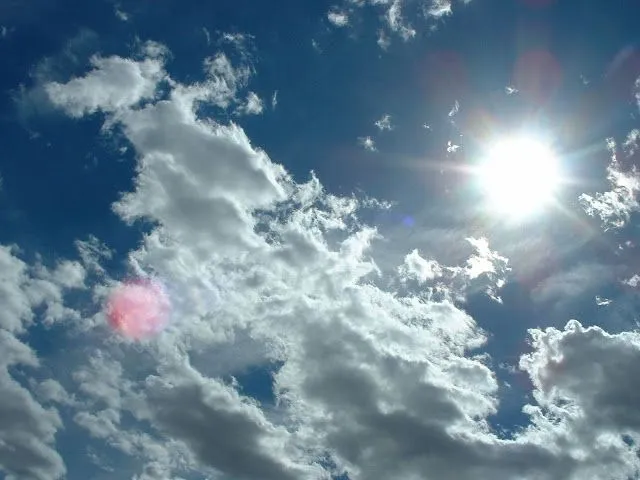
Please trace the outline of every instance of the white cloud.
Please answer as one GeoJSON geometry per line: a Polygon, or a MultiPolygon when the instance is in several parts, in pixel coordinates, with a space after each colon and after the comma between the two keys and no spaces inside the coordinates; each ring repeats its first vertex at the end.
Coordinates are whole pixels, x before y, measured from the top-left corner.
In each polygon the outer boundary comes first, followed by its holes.
{"type": "Polygon", "coordinates": [[[435,260],[427,260],[421,257],[417,249],[414,250],[405,257],[404,264],[399,268],[399,272],[402,278],[413,278],[422,283],[428,280],[432,280],[442,275],[443,271],[442,267],[435,260]]]}
{"type": "Polygon", "coordinates": [[[632,129],[629,133],[623,145],[625,153],[628,157],[631,157],[638,151],[640,139],[640,129],[632,129]]]}
{"type": "Polygon", "coordinates": [[[104,275],[106,273],[100,263],[102,260],[112,258],[113,252],[105,245],[94,236],[89,236],[87,240],[77,240],[75,243],[76,248],[86,270],[94,272],[100,275],[104,275]]]}
{"type": "Polygon", "coordinates": [[[632,287],[638,287],[640,284],[640,275],[636,274],[631,277],[632,278],[627,279],[622,282],[623,283],[632,287]]]}
{"type": "Polygon", "coordinates": [[[272,96],[271,103],[272,110],[275,110],[277,106],[278,102],[278,92],[279,91],[275,90],[272,96]]]}
{"type": "MultiPolygon", "coordinates": [[[[82,277],[79,266],[63,262],[52,272],[39,265],[31,268],[16,256],[18,250],[0,245],[0,302],[3,306],[0,312],[0,389],[3,393],[0,397],[0,468],[11,478],[31,478],[39,480],[53,480],[62,478],[66,470],[62,459],[54,447],[56,433],[63,425],[57,410],[50,408],[46,409],[36,401],[30,392],[13,377],[9,367],[28,367],[33,370],[38,368],[40,363],[36,353],[18,338],[35,322],[34,307],[47,306],[42,319],[57,319],[72,311],[62,306],[62,292],[65,286],[75,287],[80,284],[82,277]]],[[[41,384],[50,395],[45,400],[53,400],[55,385],[45,382],[41,384]]]]}
{"type": "Polygon", "coordinates": [[[88,113],[94,113],[99,110],[110,112],[125,109],[155,95],[157,82],[164,77],[164,72],[161,59],[149,58],[141,62],[137,62],[117,57],[104,58],[96,56],[91,59],[91,63],[94,68],[85,77],[74,79],[65,84],[53,82],[46,85],[46,91],[53,103],[63,108],[71,116],[80,117],[88,113]]]}
{"type": "MultiPolygon", "coordinates": [[[[0,448],[0,467],[12,478],[31,478],[39,480],[50,480],[62,478],[66,470],[62,459],[53,446],[56,432],[63,426],[56,410],[45,409],[33,399],[30,393],[11,377],[6,370],[1,370],[0,375],[0,388],[2,392],[0,403],[0,448]]],[[[12,352],[5,343],[7,339],[4,335],[0,335],[0,342],[4,354],[12,352]]]]}
{"type": "Polygon", "coordinates": [[[258,95],[253,92],[249,92],[246,99],[245,103],[241,105],[236,109],[236,113],[247,115],[258,115],[262,113],[264,109],[263,102],[258,95]]]}
{"type": "Polygon", "coordinates": [[[380,119],[375,122],[375,126],[381,131],[385,131],[385,130],[389,131],[393,129],[394,128],[391,121],[391,116],[388,114],[384,114],[380,119]]]}
{"type": "MultiPolygon", "coordinates": [[[[571,325],[564,331],[534,331],[534,352],[521,362],[534,381],[539,405],[525,407],[533,424],[511,438],[500,437],[489,427],[489,417],[499,411],[498,382],[485,357],[474,355],[487,336],[452,299],[457,292],[480,287],[495,296],[509,270],[507,259],[490,248],[486,239],[468,238],[472,253],[461,266],[444,267],[413,252],[406,257],[399,275],[425,282],[442,282],[443,298],[385,290],[376,283],[381,274],[374,258],[378,232],[357,222],[357,212],[367,204],[354,197],[329,196],[315,177],[300,185],[264,152],[252,145],[242,128],[199,117],[197,103],[204,100],[231,105],[245,77],[218,55],[205,64],[210,78],[204,84],[184,85],[171,80],[168,96],[144,103],[129,101],[114,110],[111,96],[87,96],[82,89],[68,89],[66,101],[59,103],[70,115],[106,112],[105,129],[119,128],[135,150],[138,163],[133,188],[114,204],[114,211],[127,223],[143,218],[155,225],[128,259],[132,272],[151,272],[166,280],[174,301],[174,323],[154,341],[140,345],[112,342],[113,357],[92,351],[93,359],[78,367],[74,376],[81,405],[74,420],[99,440],[146,463],[138,478],[169,478],[194,471],[244,478],[316,479],[347,471],[351,480],[435,478],[469,480],[479,478],[542,480],[604,478],[607,471],[625,479],[639,462],[619,438],[606,440],[607,433],[637,432],[632,385],[621,372],[632,373],[640,343],[632,333],[616,336],[571,325]],[[241,333],[264,350],[250,361],[273,361],[281,365],[274,375],[275,405],[263,405],[242,395],[237,384],[206,376],[195,364],[205,365],[213,352],[232,346],[241,333]],[[582,417],[559,400],[562,396],[588,416],[582,417]],[[564,357],[567,370],[555,369],[564,357]],[[574,379],[589,378],[584,388],[574,379]]],[[[78,244],[87,271],[101,250],[94,241],[78,244]]],[[[31,296],[13,297],[8,308],[29,320],[31,296]]],[[[22,281],[24,268],[12,268],[11,284],[22,281]]],[[[81,285],[78,275],[70,285],[81,285]]]]}
{"type": "Polygon", "coordinates": [[[406,41],[412,38],[416,35],[415,29],[403,19],[402,12],[402,0],[393,0],[393,2],[387,11],[386,16],[389,27],[392,31],[397,33],[406,41]]]}
{"type": "Polygon", "coordinates": [[[640,357],[640,338],[636,332],[625,332],[615,335],[608,334],[599,327],[584,328],[579,322],[571,320],[562,331],[552,328],[544,330],[531,330],[534,352],[520,360],[521,367],[529,373],[535,385],[534,397],[541,407],[534,409],[540,420],[548,422],[546,428],[558,430],[563,433],[562,439],[567,450],[572,450],[583,459],[580,469],[586,470],[584,478],[629,478],[635,476],[640,469],[636,443],[640,436],[640,417],[637,410],[638,394],[634,383],[630,379],[636,378],[640,357]],[[626,444],[622,439],[625,434],[635,441],[632,445],[626,444]]]}
{"type": "Polygon", "coordinates": [[[368,136],[363,136],[365,137],[359,137],[358,140],[358,144],[360,145],[367,150],[372,152],[377,151],[377,149],[375,145],[375,142],[372,137],[368,136]]]}
{"type": "Polygon", "coordinates": [[[637,200],[637,194],[640,189],[640,178],[634,166],[624,171],[617,158],[616,143],[610,138],[607,143],[611,156],[611,161],[607,169],[607,178],[611,187],[609,191],[592,195],[585,193],[581,194],[579,198],[580,204],[588,215],[600,217],[605,229],[620,228],[627,222],[632,212],[637,211],[640,206],[637,200]]]}
{"type": "Polygon", "coordinates": [[[337,27],[346,27],[349,23],[349,18],[347,13],[343,11],[334,9],[328,12],[327,17],[330,23],[337,27]]]}
{"type": "Polygon", "coordinates": [[[474,279],[483,274],[492,273],[497,273],[496,265],[500,264],[502,270],[506,269],[507,259],[490,249],[487,239],[483,238],[467,238],[467,240],[474,248],[476,252],[467,262],[465,268],[467,276],[471,279],[474,279]]]}
{"type": "Polygon", "coordinates": [[[451,6],[451,0],[430,0],[425,7],[425,14],[431,16],[438,18],[452,13],[451,6]]]}
{"type": "Polygon", "coordinates": [[[214,103],[222,108],[226,108],[238,99],[236,98],[238,91],[246,87],[250,78],[253,74],[253,70],[251,66],[245,64],[235,67],[224,53],[220,52],[204,60],[204,67],[208,77],[208,81],[202,85],[195,85],[191,88],[184,89],[186,95],[190,94],[199,99],[214,103]]]}
{"type": "MultiPolygon", "coordinates": [[[[330,22],[336,26],[343,27],[349,25],[350,21],[359,14],[358,9],[372,8],[383,24],[377,27],[377,44],[384,50],[389,48],[392,36],[399,36],[403,41],[408,41],[416,37],[421,28],[431,31],[437,27],[435,23],[452,13],[452,0],[422,0],[418,2],[411,0],[343,0],[341,4],[332,6],[327,15],[330,22]]],[[[465,0],[464,5],[470,2],[465,0]]]]}
{"type": "Polygon", "coordinates": [[[248,49],[251,48],[251,44],[255,38],[252,35],[243,33],[236,32],[234,33],[224,32],[221,36],[222,42],[230,43],[241,53],[245,55],[249,55],[248,49]]]}

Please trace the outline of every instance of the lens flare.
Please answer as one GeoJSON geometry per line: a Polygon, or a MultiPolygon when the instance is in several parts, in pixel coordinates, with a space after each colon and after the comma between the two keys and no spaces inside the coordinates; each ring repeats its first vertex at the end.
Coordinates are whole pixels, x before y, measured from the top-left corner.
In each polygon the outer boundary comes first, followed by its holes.
{"type": "Polygon", "coordinates": [[[130,339],[139,340],[152,336],[158,333],[166,326],[171,308],[171,304],[165,288],[158,280],[145,278],[127,281],[115,288],[112,292],[107,303],[106,312],[110,326],[119,333],[130,339]]]}

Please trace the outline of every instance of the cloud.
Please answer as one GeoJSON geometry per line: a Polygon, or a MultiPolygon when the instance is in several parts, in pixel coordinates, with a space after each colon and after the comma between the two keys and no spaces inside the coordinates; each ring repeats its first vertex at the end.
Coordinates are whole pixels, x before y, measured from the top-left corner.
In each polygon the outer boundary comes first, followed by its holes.
{"type": "Polygon", "coordinates": [[[430,16],[438,18],[452,13],[451,4],[451,0],[430,0],[432,1],[425,6],[425,13],[430,16]]]}
{"type": "Polygon", "coordinates": [[[75,245],[79,255],[86,270],[91,271],[99,275],[104,275],[105,271],[100,262],[112,258],[113,252],[96,237],[91,235],[85,240],[76,240],[75,245]]]}
{"type": "Polygon", "coordinates": [[[584,468],[589,470],[593,478],[629,478],[638,474],[640,466],[636,451],[640,430],[640,417],[637,409],[638,393],[630,379],[636,377],[640,354],[640,338],[636,332],[628,332],[612,335],[597,327],[584,328],[578,321],[571,320],[562,331],[554,328],[531,330],[534,352],[522,358],[520,365],[532,378],[535,388],[534,395],[541,408],[535,412],[546,411],[545,419],[553,421],[556,429],[563,430],[566,447],[581,452],[584,459],[584,468]],[[624,440],[627,434],[631,442],[624,440]]]}
{"type": "MultiPolygon", "coordinates": [[[[427,31],[432,30],[437,26],[436,22],[452,13],[452,0],[427,0],[416,2],[409,0],[343,0],[341,4],[332,6],[326,16],[333,25],[340,27],[345,27],[350,24],[350,20],[357,18],[361,9],[372,9],[381,23],[377,27],[377,44],[384,50],[388,49],[394,36],[400,37],[405,42],[415,38],[421,28],[426,27],[427,31]]],[[[465,0],[464,5],[470,2],[465,0]]]]}
{"type": "Polygon", "coordinates": [[[627,157],[631,157],[638,151],[640,139],[640,129],[632,129],[629,133],[623,145],[624,150],[627,157]]]}
{"type": "MultiPolygon", "coordinates": [[[[532,423],[507,439],[492,430],[488,419],[500,410],[499,383],[486,355],[478,355],[488,336],[462,308],[458,293],[481,289],[495,298],[509,270],[508,260],[481,238],[467,238],[471,254],[459,264],[447,267],[412,250],[394,278],[384,279],[375,259],[379,232],[359,221],[359,212],[376,206],[358,197],[329,195],[315,175],[298,184],[287,171],[251,142],[241,126],[201,117],[198,106],[205,101],[222,107],[233,105],[253,70],[235,66],[220,53],[205,61],[206,80],[184,85],[164,74],[150,77],[147,92],[156,92],[160,81],[168,84],[166,95],[124,100],[74,87],[87,78],[99,89],[112,91],[104,82],[139,84],[140,76],[128,74],[153,59],[164,72],[161,57],[117,61],[133,63],[113,80],[110,63],[95,65],[89,74],[61,85],[67,95],[55,103],[72,116],[103,112],[105,130],[118,129],[135,150],[137,163],[133,185],[112,207],[124,222],[146,221],[149,226],[138,248],[128,254],[128,268],[135,274],[152,273],[166,281],[174,303],[174,322],[156,340],[134,345],[122,339],[107,341],[73,372],[77,401],[74,421],[96,439],[145,463],[138,478],[168,478],[196,471],[239,478],[324,479],[347,472],[351,480],[412,479],[429,474],[437,478],[474,479],[478,478],[550,480],[632,475],[638,462],[620,434],[636,434],[635,399],[623,371],[632,375],[639,343],[634,334],[614,336],[570,323],[565,330],[532,331],[533,350],[520,364],[534,381],[537,404],[524,407],[532,423]],[[242,394],[239,382],[230,378],[249,362],[277,365],[272,374],[271,400],[261,403],[242,394]],[[215,379],[202,371],[218,351],[231,348],[242,337],[259,355],[246,354],[241,362],[218,368],[215,379]],[[387,288],[405,279],[434,284],[443,295],[423,295],[420,290],[387,288]],[[587,389],[573,380],[589,375],[587,389]]],[[[96,239],[77,244],[86,271],[97,276],[101,257],[108,254],[96,239]]],[[[11,290],[7,309],[29,322],[35,295],[15,296],[11,290]]],[[[36,277],[39,293],[56,280],[56,272],[76,272],[73,260],[36,277]]],[[[26,267],[9,262],[12,284],[21,283],[26,267]]],[[[88,275],[62,275],[74,289],[86,284],[88,275]]],[[[19,331],[23,324],[0,314],[0,321],[19,331]]],[[[51,398],[65,396],[52,385],[47,386],[51,398]]],[[[28,350],[14,346],[17,355],[29,360],[28,350]]],[[[99,294],[106,282],[93,286],[99,294]]]]}
{"type": "MultiPolygon", "coordinates": [[[[49,480],[62,478],[66,470],[62,459],[53,446],[57,430],[63,427],[60,418],[56,411],[45,409],[33,399],[30,393],[17,382],[11,378],[6,370],[1,370],[0,375],[0,387],[3,393],[0,403],[0,464],[5,472],[15,478],[31,478],[39,480],[49,480]]],[[[7,343],[7,337],[3,335],[0,339],[0,343],[5,354],[15,352],[7,343]]],[[[22,344],[23,349],[27,347],[22,344]]]]}
{"type": "MultiPolygon", "coordinates": [[[[207,76],[207,81],[201,85],[195,85],[191,88],[184,89],[185,95],[192,95],[194,99],[210,102],[222,108],[227,108],[233,103],[237,102],[237,95],[239,91],[247,86],[250,78],[253,74],[253,68],[248,64],[241,64],[237,67],[234,67],[228,57],[223,52],[219,52],[215,55],[204,60],[204,66],[207,76]]],[[[247,104],[252,97],[249,95],[247,98],[247,104]]]]}
{"type": "MultiPolygon", "coordinates": [[[[0,362],[0,387],[2,391],[0,398],[0,468],[11,478],[31,478],[39,480],[52,480],[62,478],[66,471],[62,458],[55,449],[55,435],[62,426],[62,420],[54,408],[44,408],[23,385],[12,376],[14,366],[26,367],[30,372],[38,368],[40,363],[35,351],[19,339],[36,320],[34,308],[44,306],[43,321],[53,321],[69,315],[73,312],[62,305],[62,293],[65,288],[73,288],[81,285],[83,277],[79,265],[63,262],[53,272],[41,266],[30,267],[16,256],[17,249],[0,245],[0,301],[3,307],[0,313],[0,349],[3,353],[0,362]]],[[[41,384],[45,402],[56,397],[56,385],[45,381],[41,384]]]]}
{"type": "Polygon", "coordinates": [[[337,27],[346,27],[349,23],[349,18],[347,13],[343,11],[339,10],[332,10],[328,12],[327,17],[330,23],[337,27]]]}
{"type": "Polygon", "coordinates": [[[442,275],[443,271],[442,267],[435,260],[427,260],[421,257],[417,249],[414,250],[405,257],[404,264],[399,269],[399,273],[402,278],[412,278],[417,280],[422,283],[436,278],[442,275]]]}
{"type": "MultiPolygon", "coordinates": [[[[640,188],[640,179],[634,165],[629,169],[624,169],[618,159],[616,143],[613,139],[608,139],[607,145],[611,155],[611,161],[607,169],[607,179],[611,187],[609,191],[592,195],[585,193],[581,194],[579,200],[582,207],[588,215],[600,217],[605,229],[620,228],[629,220],[631,213],[638,210],[639,206],[636,196],[640,188]]],[[[627,143],[627,148],[632,144],[627,143]]]]}
{"type": "Polygon", "coordinates": [[[368,136],[364,136],[366,137],[359,137],[358,140],[359,145],[360,145],[367,150],[372,152],[377,151],[377,149],[375,145],[375,142],[372,137],[368,136]]]}
{"type": "Polygon", "coordinates": [[[122,21],[125,22],[129,21],[131,17],[130,16],[129,14],[122,10],[120,6],[116,3],[114,6],[114,12],[117,18],[122,21]]]}
{"type": "Polygon", "coordinates": [[[448,114],[449,117],[453,117],[458,114],[458,113],[460,109],[460,105],[458,101],[456,100],[454,104],[448,114]]]}
{"type": "Polygon", "coordinates": [[[202,31],[204,35],[206,40],[206,44],[209,45],[211,44],[211,35],[209,31],[206,27],[202,27],[202,31]]]}
{"type": "MultiPolygon", "coordinates": [[[[290,443],[291,435],[285,428],[272,425],[254,402],[242,397],[232,388],[225,386],[214,380],[204,378],[197,372],[187,367],[183,367],[168,375],[147,378],[147,398],[153,419],[161,429],[176,439],[183,439],[203,464],[211,466],[234,478],[245,479],[311,479],[326,478],[319,466],[315,467],[293,460],[290,443]],[[208,428],[202,428],[204,418],[208,428]]],[[[304,462],[304,457],[301,451],[297,453],[304,462]]]]}
{"type": "Polygon", "coordinates": [[[263,102],[258,95],[253,92],[249,92],[246,99],[245,103],[241,105],[236,109],[236,113],[247,115],[258,115],[262,113],[264,109],[263,102]]]}
{"type": "Polygon", "coordinates": [[[393,129],[394,128],[391,122],[391,116],[388,114],[384,114],[380,119],[375,122],[375,126],[381,131],[385,131],[385,130],[389,131],[393,129]]]}
{"type": "Polygon", "coordinates": [[[91,59],[92,71],[82,78],[74,79],[64,84],[54,82],[47,84],[46,91],[53,103],[63,108],[71,116],[78,117],[98,111],[113,112],[125,109],[155,95],[157,83],[163,78],[164,72],[161,59],[155,58],[148,58],[141,62],[137,62],[117,57],[104,58],[96,56],[91,59]]]}
{"type": "Polygon", "coordinates": [[[384,30],[382,30],[382,29],[378,31],[377,42],[378,45],[381,49],[386,50],[390,47],[391,43],[390,39],[384,30]]]}

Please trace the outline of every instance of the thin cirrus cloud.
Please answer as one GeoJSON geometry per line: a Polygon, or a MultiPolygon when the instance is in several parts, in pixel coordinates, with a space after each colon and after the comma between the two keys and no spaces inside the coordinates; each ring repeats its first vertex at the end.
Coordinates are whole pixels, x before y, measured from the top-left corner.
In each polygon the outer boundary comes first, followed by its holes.
{"type": "MultiPolygon", "coordinates": [[[[397,281],[416,281],[434,293],[431,297],[409,289],[400,295],[372,281],[382,274],[375,260],[379,232],[358,222],[358,213],[377,206],[358,198],[329,195],[315,175],[302,184],[251,142],[240,126],[201,119],[198,108],[204,102],[233,109],[245,98],[252,71],[247,65],[233,65],[222,52],[204,60],[205,82],[190,84],[172,80],[165,65],[166,49],[144,49],[142,58],[94,57],[85,76],[45,85],[51,103],[74,119],[97,114],[104,118],[104,132],[121,132],[135,150],[138,163],[132,189],[113,203],[113,211],[126,223],[152,219],[154,226],[127,258],[131,270],[171,279],[174,316],[166,330],[153,341],[134,344],[126,339],[97,342],[93,349],[76,353],[80,359],[70,378],[45,380],[37,390],[40,400],[56,407],[45,408],[5,372],[7,388],[20,403],[3,403],[31,419],[32,429],[19,432],[9,423],[4,430],[34,439],[22,445],[18,462],[0,455],[2,467],[12,475],[49,479],[62,478],[66,467],[55,447],[55,433],[70,420],[96,442],[135,460],[131,474],[144,478],[223,474],[235,478],[329,479],[346,471],[351,479],[415,478],[429,472],[437,478],[557,479],[600,478],[605,474],[633,475],[640,464],[623,435],[640,435],[640,426],[630,417],[635,396],[624,374],[633,375],[640,344],[632,334],[612,335],[571,322],[563,330],[532,330],[533,350],[520,364],[533,380],[535,404],[524,407],[531,424],[508,439],[487,428],[489,418],[500,410],[498,377],[484,358],[470,353],[487,342],[487,335],[459,305],[456,293],[480,279],[498,287],[508,273],[508,260],[490,249],[485,239],[468,238],[473,253],[458,266],[444,266],[413,251],[397,271],[397,281]],[[226,350],[244,333],[263,351],[251,361],[279,364],[273,375],[274,405],[260,404],[223,376],[209,377],[193,365],[196,357],[226,350]],[[599,376],[591,372],[588,359],[597,357],[616,368],[615,374],[599,376]],[[586,376],[592,379],[587,389],[578,382],[586,376]]],[[[51,324],[80,315],[65,305],[66,292],[86,288],[98,299],[104,297],[104,285],[114,284],[101,264],[111,251],[93,238],[77,243],[79,260],[70,260],[52,269],[28,267],[13,250],[2,250],[5,297],[13,299],[1,316],[12,361],[37,367],[37,357],[17,336],[33,317],[32,308],[47,301],[51,324]]],[[[89,321],[90,330],[100,331],[104,324],[89,321]]]]}
{"type": "MultiPolygon", "coordinates": [[[[338,28],[343,28],[350,25],[350,17],[356,18],[363,15],[363,9],[372,10],[379,19],[376,27],[377,33],[377,44],[384,50],[388,49],[391,44],[393,37],[398,37],[404,42],[412,40],[422,30],[427,31],[436,27],[436,21],[452,13],[452,0],[429,0],[422,2],[413,2],[409,0],[344,0],[342,3],[332,6],[326,16],[332,25],[338,28]]],[[[464,0],[464,5],[471,0],[464,0]]]]}

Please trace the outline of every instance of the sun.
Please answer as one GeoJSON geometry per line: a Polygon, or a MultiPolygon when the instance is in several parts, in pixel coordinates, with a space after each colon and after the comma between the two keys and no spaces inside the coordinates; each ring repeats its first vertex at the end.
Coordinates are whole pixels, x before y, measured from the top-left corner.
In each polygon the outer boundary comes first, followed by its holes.
{"type": "Polygon", "coordinates": [[[530,216],[541,211],[552,202],[561,182],[561,175],[558,160],[551,147],[536,138],[527,136],[515,136],[496,141],[481,161],[476,171],[480,186],[487,200],[487,206],[490,211],[518,219],[530,216]]]}

